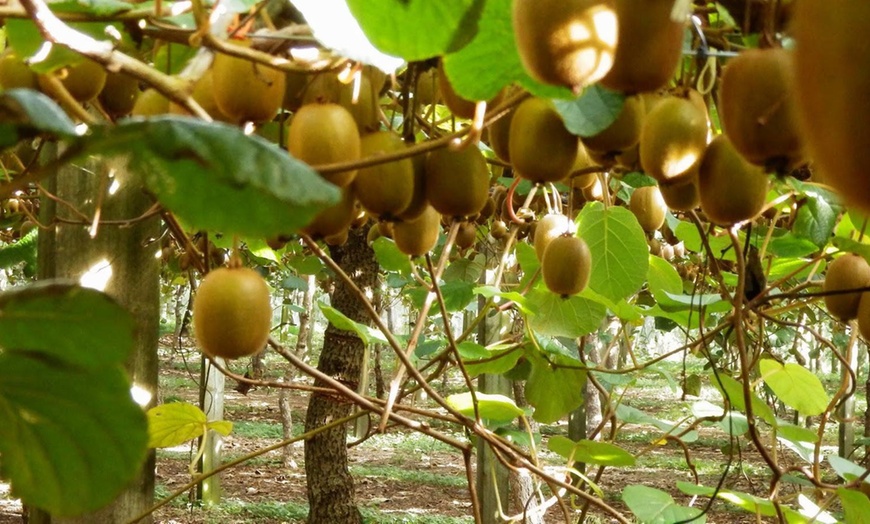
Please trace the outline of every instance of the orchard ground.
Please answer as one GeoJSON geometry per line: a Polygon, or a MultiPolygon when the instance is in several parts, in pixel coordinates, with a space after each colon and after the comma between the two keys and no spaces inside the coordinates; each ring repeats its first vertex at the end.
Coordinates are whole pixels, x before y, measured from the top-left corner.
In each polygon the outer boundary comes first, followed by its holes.
{"type": "MultiPolygon", "coordinates": [[[[459,524],[473,522],[461,454],[444,444],[407,430],[393,429],[351,446],[348,463],[356,481],[357,498],[367,523],[459,524]]],[[[620,499],[622,488],[635,483],[668,491],[680,505],[693,502],[676,488],[676,481],[694,482],[692,468],[702,485],[715,486],[725,474],[724,488],[761,495],[768,488],[769,472],[746,439],[739,439],[740,452],[724,473],[728,460],[723,450],[732,444],[727,434],[716,425],[702,426],[697,441],[686,444],[686,451],[673,442],[658,443],[661,432],[651,425],[625,424],[620,427],[616,443],[638,457],[635,467],[606,469],[599,484],[610,504],[630,514],[620,499]],[[687,452],[692,466],[686,466],[687,452]]],[[[280,449],[263,455],[222,473],[223,503],[205,510],[193,504],[187,493],[156,512],[156,523],[198,523],[303,523],[307,512],[302,443],[292,447],[295,467],[284,468],[280,449]]],[[[235,382],[227,380],[225,419],[234,422],[233,432],[223,443],[224,460],[230,460],[281,441],[282,431],[277,389],[254,389],[243,395],[234,390],[235,382]]],[[[682,363],[669,361],[658,368],[662,372],[645,374],[623,397],[623,403],[661,420],[677,421],[691,415],[690,407],[698,398],[681,399],[682,393],[673,380],[681,374],[682,363]]],[[[185,401],[196,403],[198,397],[199,355],[191,346],[178,351],[165,346],[161,349],[160,402],[185,401]]],[[[189,463],[195,453],[191,446],[158,450],[156,498],[161,500],[190,480],[189,463]]],[[[757,522],[756,517],[718,500],[708,514],[707,523],[757,522]]],[[[8,486],[0,484],[0,524],[21,522],[21,506],[9,494],[8,486]]],[[[562,464],[560,457],[546,450],[547,437],[568,432],[566,426],[544,427],[543,442],[539,447],[543,463],[554,469],[562,464]]],[[[293,435],[301,434],[308,395],[291,392],[293,435]]],[[[266,378],[283,377],[287,365],[276,354],[266,354],[266,378]]],[[[437,384],[445,394],[461,390],[460,380],[437,384]]],[[[783,461],[796,463],[802,459],[782,447],[777,451],[783,461]]],[[[557,505],[548,512],[546,522],[564,522],[557,505]]],[[[718,392],[705,386],[700,397],[719,403],[718,392]]],[[[234,371],[244,373],[250,365],[249,359],[232,363],[234,371]]],[[[836,444],[836,425],[830,425],[825,444],[836,444]]],[[[610,522],[593,515],[586,522],[610,522]]],[[[708,499],[694,500],[695,507],[703,507],[708,499]]],[[[386,362],[385,373],[388,381],[390,366],[386,362]]]]}

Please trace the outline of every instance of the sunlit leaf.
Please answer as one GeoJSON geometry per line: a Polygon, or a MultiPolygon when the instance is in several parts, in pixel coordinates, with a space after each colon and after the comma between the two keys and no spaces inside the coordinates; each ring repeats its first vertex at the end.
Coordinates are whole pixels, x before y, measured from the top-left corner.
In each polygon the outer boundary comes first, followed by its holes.
{"type": "Polygon", "coordinates": [[[254,135],[246,135],[239,127],[180,116],[161,116],[147,119],[131,118],[111,127],[100,127],[76,144],[82,154],[123,155],[128,159],[127,167],[142,178],[147,188],[168,209],[176,214],[187,224],[197,229],[217,230],[225,234],[266,238],[294,232],[309,222],[318,211],[338,201],[339,190],[320,176],[304,163],[293,158],[278,146],[254,135]]]}
{"type": "Polygon", "coordinates": [[[672,524],[676,522],[689,521],[702,524],[706,521],[706,517],[701,508],[691,508],[678,505],[670,494],[655,488],[639,485],[629,485],[622,491],[622,500],[642,524],[672,524]]]}
{"type": "Polygon", "coordinates": [[[566,459],[573,459],[573,461],[589,464],[612,466],[633,466],[636,462],[634,456],[622,448],[608,442],[601,442],[584,439],[574,441],[563,436],[554,436],[549,439],[548,444],[549,449],[566,459]]]}
{"type": "Polygon", "coordinates": [[[787,363],[783,365],[772,359],[763,359],[758,363],[762,378],[782,402],[798,411],[805,416],[813,416],[824,412],[830,400],[820,380],[816,375],[797,363],[787,363]]]}
{"type": "Polygon", "coordinates": [[[232,431],[233,427],[233,422],[223,420],[214,421],[208,422],[207,427],[208,429],[213,430],[220,434],[224,436],[228,436],[232,431]]]}
{"type": "MultiPolygon", "coordinates": [[[[13,496],[22,498],[24,503],[51,511],[54,515],[71,516],[98,509],[108,503],[139,473],[146,453],[147,435],[146,419],[142,410],[132,399],[126,374],[119,365],[108,364],[100,368],[79,366],[59,358],[46,358],[44,353],[15,351],[0,353],[0,476],[11,481],[13,496]]],[[[49,328],[42,327],[40,333],[48,336],[49,328]]],[[[82,353],[90,349],[86,345],[78,348],[82,353]]],[[[91,328],[92,337],[101,328],[91,328]]]]}
{"type": "Polygon", "coordinates": [[[388,343],[386,337],[378,330],[352,320],[336,309],[328,306],[322,303],[318,303],[319,307],[326,318],[335,328],[356,333],[366,346],[374,341],[382,343],[388,343]]]}
{"type": "Polygon", "coordinates": [[[470,376],[475,377],[484,374],[501,374],[509,371],[517,365],[518,360],[522,357],[523,353],[520,348],[510,348],[498,350],[488,350],[488,355],[484,358],[464,362],[466,370],[470,376]]]}
{"type": "Polygon", "coordinates": [[[596,135],[611,125],[619,115],[622,110],[625,98],[622,94],[606,89],[598,84],[594,84],[584,90],[580,97],[572,100],[554,100],[556,109],[561,115],[565,123],[566,128],[573,134],[586,137],[596,135]]]}
{"type": "Polygon", "coordinates": [[[407,255],[401,252],[392,240],[385,237],[378,237],[372,244],[372,249],[374,250],[376,259],[381,267],[387,271],[395,271],[408,275],[411,271],[410,259],[407,255]]]}
{"type": "Polygon", "coordinates": [[[845,522],[852,524],[870,524],[870,498],[860,491],[840,487],[837,491],[845,513],[845,522]]]}
{"type": "MultiPolygon", "coordinates": [[[[512,399],[503,395],[476,392],[477,408],[480,418],[486,420],[495,425],[509,423],[524,413],[522,409],[518,407],[512,399]]],[[[449,405],[464,415],[471,418],[475,418],[474,399],[470,392],[447,396],[446,400],[449,405]]]]}
{"type": "Polygon", "coordinates": [[[186,402],[177,402],[175,403],[161,404],[147,411],[149,440],[148,446],[152,448],[173,447],[184,443],[203,435],[208,423],[205,413],[198,407],[186,402]]]}
{"type": "Polygon", "coordinates": [[[601,304],[580,296],[575,296],[563,298],[551,292],[540,290],[533,290],[526,295],[527,300],[526,305],[530,310],[535,312],[528,320],[532,329],[542,335],[552,336],[579,337],[595,331],[601,324],[607,313],[607,309],[601,304]]]}
{"type": "MultiPolygon", "coordinates": [[[[717,388],[726,400],[730,402],[731,406],[735,409],[745,413],[746,410],[743,391],[743,387],[738,381],[731,377],[722,373],[710,375],[709,379],[712,385],[717,388]]],[[[754,415],[760,418],[772,426],[776,426],[777,422],[774,414],[771,408],[759,398],[755,393],[751,393],[751,404],[754,415]]]]}

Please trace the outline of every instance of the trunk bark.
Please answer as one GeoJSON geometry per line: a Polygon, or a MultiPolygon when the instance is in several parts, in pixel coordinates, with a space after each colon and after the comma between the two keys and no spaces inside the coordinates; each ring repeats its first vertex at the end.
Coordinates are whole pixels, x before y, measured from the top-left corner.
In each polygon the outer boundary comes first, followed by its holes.
{"type": "MultiPolygon", "coordinates": [[[[309,505],[308,524],[360,524],[363,520],[354,500],[354,483],[347,466],[346,427],[342,426],[319,434],[305,442],[305,464],[309,505]]],[[[358,388],[364,352],[364,344],[355,333],[339,330],[330,323],[326,330],[318,366],[319,370],[344,383],[354,391],[358,388]]],[[[356,285],[363,291],[370,290],[376,283],[378,268],[373,252],[366,242],[367,227],[351,231],[346,245],[331,248],[331,256],[344,272],[354,277],[356,285]]],[[[305,423],[306,432],[317,428],[331,421],[348,415],[353,407],[347,400],[313,392],[310,398],[305,423]]],[[[369,325],[371,321],[362,301],[342,280],[337,280],[331,295],[331,305],[352,320],[369,325]]],[[[318,387],[324,384],[314,382],[318,387]]]]}
{"type": "MultiPolygon", "coordinates": [[[[55,227],[39,232],[39,278],[71,278],[77,280],[87,271],[98,266],[109,267],[100,272],[109,277],[104,290],[132,313],[136,323],[135,345],[126,365],[132,383],[152,395],[145,409],[155,405],[157,397],[158,365],[157,351],[160,307],[159,302],[159,264],[155,254],[159,247],[159,220],[154,217],[124,227],[104,225],[98,228],[96,238],[91,238],[86,224],[59,224],[55,227]]],[[[89,217],[93,217],[96,210],[95,202],[101,202],[102,218],[108,220],[127,220],[140,216],[152,202],[122,166],[91,160],[75,166],[67,166],[58,171],[58,176],[45,181],[45,187],[89,217]],[[117,191],[109,194],[107,181],[117,185],[117,191]],[[112,180],[105,179],[112,174],[112,180]]],[[[97,512],[73,519],[61,519],[33,509],[27,514],[31,522],[59,524],[66,523],[112,524],[127,521],[153,505],[155,474],[155,452],[151,450],[139,476],[114,502],[97,512]]],[[[52,199],[42,198],[40,214],[43,223],[51,223],[58,216],[77,222],[81,218],[52,199]]],[[[149,516],[144,522],[153,522],[149,516]]]]}

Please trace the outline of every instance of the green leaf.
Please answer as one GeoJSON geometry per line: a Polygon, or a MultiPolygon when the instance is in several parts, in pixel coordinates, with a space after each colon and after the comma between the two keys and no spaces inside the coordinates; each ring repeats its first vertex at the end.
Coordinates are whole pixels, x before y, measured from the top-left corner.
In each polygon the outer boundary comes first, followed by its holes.
{"type": "Polygon", "coordinates": [[[483,346],[472,341],[464,341],[457,345],[457,350],[463,361],[467,359],[482,359],[490,357],[490,351],[483,346]]]}
{"type": "Polygon", "coordinates": [[[538,272],[540,268],[540,263],[538,259],[534,248],[531,244],[524,242],[517,242],[515,250],[516,258],[522,270],[523,275],[519,284],[518,288],[524,288],[538,272]]]}
{"type": "MultiPolygon", "coordinates": [[[[511,422],[518,417],[524,414],[523,410],[517,406],[513,400],[503,395],[476,392],[477,406],[479,417],[495,425],[502,425],[511,422]]],[[[474,401],[470,392],[449,395],[445,400],[452,407],[464,415],[471,418],[475,418],[474,401]]]]}
{"type": "Polygon", "coordinates": [[[619,446],[606,442],[600,442],[584,439],[575,441],[563,436],[552,436],[548,442],[548,448],[566,459],[589,464],[612,466],[633,466],[636,461],[634,456],[619,446]]]}
{"type": "Polygon", "coordinates": [[[687,521],[703,524],[706,520],[706,516],[700,508],[690,508],[676,504],[671,495],[661,490],[641,485],[629,485],[623,489],[622,500],[642,524],[672,524],[676,522],[687,521]]]}
{"type": "Polygon", "coordinates": [[[219,230],[225,234],[268,238],[293,232],[310,222],[317,212],[339,201],[339,191],[305,164],[293,158],[276,145],[254,135],[246,136],[240,128],[220,123],[207,123],[194,118],[179,116],[163,116],[146,119],[132,118],[112,127],[97,127],[91,136],[83,137],[78,144],[82,154],[126,155],[130,169],[142,177],[147,187],[165,207],[195,229],[219,230]]]}
{"type": "Polygon", "coordinates": [[[61,108],[52,100],[38,91],[27,89],[12,89],[3,91],[0,95],[0,148],[4,148],[15,144],[25,138],[29,138],[44,134],[53,137],[68,138],[77,136],[75,125],[61,108]]]}
{"type": "Polygon", "coordinates": [[[818,440],[818,436],[817,432],[812,430],[791,424],[786,422],[780,421],[777,428],[777,434],[778,436],[795,443],[802,442],[807,442],[814,443],[818,440]]]}
{"type": "Polygon", "coordinates": [[[814,374],[797,363],[787,363],[783,365],[772,359],[763,359],[758,363],[762,378],[782,402],[806,416],[812,416],[820,414],[825,411],[830,400],[819,378],[814,374]]]}
{"type": "Polygon", "coordinates": [[[835,455],[828,455],[827,460],[838,476],[849,482],[865,475],[866,471],[865,468],[846,459],[835,455]]]}
{"type": "Polygon", "coordinates": [[[573,100],[554,100],[555,107],[562,117],[566,127],[571,133],[584,137],[594,136],[609,127],[616,119],[622,110],[625,98],[622,94],[606,89],[598,84],[594,84],[584,90],[580,97],[573,100]]]}
{"type": "Polygon", "coordinates": [[[573,338],[585,335],[597,330],[607,313],[606,307],[599,303],[581,296],[574,296],[563,298],[551,292],[535,289],[528,293],[526,306],[535,313],[529,317],[528,321],[532,329],[539,334],[549,336],[562,336],[573,338]]]}
{"type": "Polygon", "coordinates": [[[841,487],[836,491],[841,501],[843,509],[845,513],[845,522],[852,524],[870,524],[870,500],[865,494],[860,491],[841,487]]]}
{"type": "Polygon", "coordinates": [[[149,436],[148,447],[155,448],[173,447],[184,443],[203,435],[209,423],[204,412],[198,407],[186,402],[177,402],[175,403],[162,404],[152,408],[147,412],[149,436]]]}
{"type": "Polygon", "coordinates": [[[320,308],[325,317],[335,328],[356,333],[366,346],[375,341],[386,344],[388,342],[385,336],[378,330],[352,320],[339,311],[322,303],[318,303],[320,308]]]}
{"type": "MultiPolygon", "coordinates": [[[[651,425],[668,435],[675,435],[682,431],[682,425],[677,425],[672,422],[658,419],[653,417],[642,411],[624,404],[620,404],[616,409],[616,414],[619,419],[627,423],[646,425],[651,425]]],[[[695,431],[689,431],[679,438],[685,442],[695,442],[698,438],[698,433],[695,431]]]]}
{"type": "MultiPolygon", "coordinates": [[[[146,454],[147,434],[146,420],[142,409],[131,399],[129,382],[120,366],[108,364],[100,368],[76,366],[59,359],[49,359],[36,352],[0,352],[0,436],[1,476],[11,481],[13,496],[22,498],[24,503],[38,507],[60,516],[71,516],[95,510],[107,504],[139,473],[146,454]]],[[[39,334],[48,336],[54,329],[42,325],[39,334]]],[[[90,330],[92,338],[103,327],[110,327],[108,323],[90,330]]],[[[86,345],[77,349],[84,353],[90,348],[86,345]]]]}
{"type": "Polygon", "coordinates": [[[448,281],[440,286],[446,309],[451,312],[462,311],[474,299],[474,290],[476,286],[473,282],[457,281],[448,281]]]}
{"type": "Polygon", "coordinates": [[[5,269],[11,268],[23,262],[27,265],[33,265],[35,268],[37,253],[38,228],[35,228],[24,236],[13,243],[4,245],[0,249],[0,268],[5,269]]]}
{"type": "MultiPolygon", "coordinates": [[[[683,242],[688,251],[700,253],[706,253],[702,240],[697,228],[693,223],[681,221],[677,226],[674,232],[676,237],[683,242]]],[[[730,238],[724,235],[718,236],[708,235],[707,239],[710,245],[713,255],[718,258],[731,261],[735,260],[730,238]]]]}
{"type": "Polygon", "coordinates": [[[679,274],[671,263],[658,256],[649,255],[648,285],[650,292],[659,304],[670,301],[668,294],[681,294],[683,290],[683,281],[679,274]]]}
{"type": "MultiPolygon", "coordinates": [[[[530,355],[529,360],[533,366],[525,387],[525,391],[528,402],[535,408],[534,419],[545,424],[553,423],[583,404],[586,378],[586,370],[553,366],[539,355],[530,355]]],[[[566,359],[551,355],[550,360],[557,365],[578,365],[577,361],[566,359]]]]}
{"type": "Polygon", "coordinates": [[[324,267],[323,262],[316,256],[293,255],[287,259],[287,264],[301,275],[315,275],[321,271],[324,267]]]}
{"type": "Polygon", "coordinates": [[[813,194],[805,196],[806,200],[803,205],[799,207],[792,229],[795,235],[808,239],[820,248],[824,247],[828,242],[836,224],[841,207],[832,205],[822,196],[813,194]]]}
{"type": "Polygon", "coordinates": [[[402,253],[391,239],[384,237],[378,237],[372,244],[372,249],[374,250],[376,259],[381,267],[387,271],[395,271],[404,274],[410,274],[411,270],[410,260],[407,254],[402,253]]]}
{"type": "Polygon", "coordinates": [[[419,61],[459,50],[469,42],[477,32],[479,19],[484,5],[483,0],[440,0],[436,2],[425,0],[347,0],[348,7],[373,45],[383,52],[403,58],[408,61],[419,61]]]}
{"type": "MultiPolygon", "coordinates": [[[[35,24],[30,19],[24,18],[20,19],[8,18],[4,23],[9,46],[13,48],[19,56],[25,59],[37,54],[41,49],[44,43],[44,39],[35,24]]],[[[47,57],[31,64],[31,69],[38,73],[47,73],[68,65],[74,65],[82,62],[85,58],[61,45],[53,45],[47,57]]],[[[101,22],[70,22],[69,26],[74,29],[101,41],[109,41],[107,27],[113,27],[117,33],[125,33],[124,27],[120,24],[101,22]]]]}
{"type": "Polygon", "coordinates": [[[769,253],[777,257],[789,257],[794,258],[807,256],[818,251],[818,246],[812,241],[808,239],[798,237],[789,232],[783,235],[772,238],[768,246],[769,253]]]}
{"type": "MultiPolygon", "coordinates": [[[[740,508],[748,512],[762,516],[769,517],[773,517],[777,516],[777,511],[772,501],[748,494],[724,489],[717,492],[717,498],[723,499],[740,508]]],[[[682,481],[677,481],[677,486],[679,490],[688,495],[696,496],[698,495],[709,496],[716,492],[714,488],[697,485],[682,481]]],[[[786,517],[786,522],[808,522],[799,513],[787,507],[783,506],[780,508],[786,517]]]]}
{"type": "Polygon", "coordinates": [[[478,254],[474,259],[460,258],[450,263],[444,271],[442,278],[445,281],[461,281],[474,283],[478,282],[485,269],[484,262],[486,258],[482,255],[478,254]]]}
{"type": "Polygon", "coordinates": [[[523,356],[523,352],[518,348],[499,349],[487,350],[487,356],[478,360],[464,362],[466,370],[470,376],[475,377],[484,374],[502,374],[511,370],[516,366],[519,359],[523,356]]]}
{"type": "MultiPolygon", "coordinates": [[[[735,409],[745,413],[746,409],[743,392],[743,387],[738,381],[731,377],[722,373],[715,375],[711,373],[710,378],[711,384],[718,389],[725,399],[730,402],[731,406],[735,409]]],[[[771,425],[775,427],[777,424],[775,416],[771,408],[759,398],[756,394],[751,393],[751,404],[754,415],[771,425]]]]}
{"type": "Polygon", "coordinates": [[[107,17],[127,11],[131,10],[133,5],[126,2],[115,0],[70,0],[72,1],[54,2],[51,3],[52,11],[56,12],[71,13],[83,13],[103,17],[107,17]]]}
{"type": "Polygon", "coordinates": [[[522,312],[529,313],[530,311],[527,307],[527,301],[525,296],[517,292],[511,292],[503,291],[493,286],[481,286],[474,288],[473,292],[486,298],[499,297],[505,300],[514,302],[522,312]]]}
{"type": "Polygon", "coordinates": [[[134,323],[129,313],[106,294],[95,290],[68,283],[46,281],[11,290],[0,295],[0,348],[7,353],[22,352],[31,353],[36,352],[62,364],[95,370],[122,363],[126,358],[133,345],[134,323]]]}
{"type": "Polygon", "coordinates": [[[228,436],[232,431],[233,427],[233,423],[229,421],[220,420],[218,421],[212,421],[207,424],[207,428],[216,432],[224,436],[228,436]]]}
{"type": "Polygon", "coordinates": [[[648,248],[645,235],[636,218],[628,209],[618,206],[605,207],[599,201],[585,205],[579,216],[579,236],[587,242],[591,254],[592,264],[589,287],[598,293],[614,301],[618,301],[637,292],[646,280],[649,265],[648,248]]]}
{"type": "Polygon", "coordinates": [[[523,66],[517,50],[512,20],[511,2],[503,0],[493,0],[485,2],[479,21],[479,29],[471,42],[460,50],[443,58],[444,70],[454,90],[461,96],[469,100],[490,100],[504,87],[514,83],[519,84],[534,95],[556,98],[573,98],[572,93],[567,89],[540,84],[530,77],[523,66]],[[487,63],[487,67],[480,66],[487,63]]]}

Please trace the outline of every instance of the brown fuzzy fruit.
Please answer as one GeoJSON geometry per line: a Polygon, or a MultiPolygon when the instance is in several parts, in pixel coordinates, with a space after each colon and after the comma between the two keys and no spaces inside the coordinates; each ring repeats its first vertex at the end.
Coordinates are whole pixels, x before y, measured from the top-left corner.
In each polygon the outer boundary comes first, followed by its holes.
{"type": "Polygon", "coordinates": [[[272,313],[269,288],[260,274],[250,268],[219,268],[208,273],[201,283],[194,298],[193,306],[194,328],[196,337],[204,353],[210,356],[231,359],[239,358],[255,354],[262,350],[269,337],[272,313]]]}
{"type": "Polygon", "coordinates": [[[557,237],[548,244],[541,263],[541,271],[545,284],[550,291],[564,297],[574,295],[582,291],[587,285],[591,269],[591,254],[585,241],[578,237],[572,235],[557,237]]]}
{"type": "Polygon", "coordinates": [[[36,89],[38,84],[37,81],[37,76],[17,54],[10,49],[4,52],[0,58],[0,84],[4,89],[23,88],[36,89]]]}
{"type": "Polygon", "coordinates": [[[342,198],[337,204],[319,212],[311,222],[302,229],[303,232],[315,238],[321,238],[334,235],[348,228],[358,214],[356,199],[351,189],[348,187],[342,189],[342,198]]]}
{"type": "MultiPolygon", "coordinates": [[[[792,27],[796,45],[794,57],[796,104],[802,131],[811,157],[823,182],[832,186],[848,204],[870,213],[870,97],[870,49],[867,44],[864,28],[870,17],[870,3],[862,0],[839,0],[835,7],[821,0],[802,0],[795,2],[792,27]]],[[[866,325],[870,328],[870,317],[866,325]]]]}
{"type": "Polygon", "coordinates": [[[705,111],[701,111],[699,106],[686,98],[671,96],[657,103],[646,117],[642,128],[640,142],[640,161],[645,173],[660,182],[672,181],[689,175],[702,157],[707,144],[707,116],[705,111]]]}
{"type": "Polygon", "coordinates": [[[628,93],[635,93],[655,90],[665,86],[673,76],[681,57],[684,31],[688,13],[679,13],[676,21],[673,16],[675,0],[649,0],[640,5],[634,0],[614,0],[619,31],[613,66],[600,83],[607,88],[628,93]]]}
{"type": "Polygon", "coordinates": [[[544,83],[565,86],[577,92],[584,86],[601,79],[611,68],[617,43],[617,16],[610,2],[601,0],[513,0],[512,19],[519,55],[526,70],[535,79],[544,83]]]}
{"type": "MultiPolygon", "coordinates": [[[[80,102],[87,102],[97,97],[105,85],[107,74],[106,70],[99,64],[89,59],[85,59],[84,61],[67,67],[65,76],[61,75],[59,78],[64,87],[74,99],[80,102]]],[[[39,82],[40,86],[43,90],[51,92],[45,81],[43,76],[39,76],[39,82]]]]}
{"type": "Polygon", "coordinates": [[[760,167],[751,164],[740,155],[730,142],[725,134],[718,136],[709,144],[698,171],[699,189],[702,210],[711,222],[725,226],[753,218],[759,213],[765,203],[768,189],[768,177],[760,167]]]}
{"type": "Polygon", "coordinates": [[[547,247],[552,240],[567,233],[573,232],[576,228],[573,223],[566,215],[551,213],[544,216],[533,225],[535,225],[533,239],[533,243],[538,260],[542,260],[547,247]]]}
{"type": "Polygon", "coordinates": [[[621,111],[615,120],[605,129],[596,135],[582,138],[583,144],[590,150],[598,153],[615,155],[627,150],[638,144],[645,114],[643,100],[637,96],[626,97],[621,111]]]}
{"type": "Polygon", "coordinates": [[[774,169],[782,169],[795,166],[803,157],[803,143],[798,129],[795,101],[792,85],[792,59],[791,52],[781,48],[747,50],[731,60],[723,70],[719,93],[719,113],[724,133],[728,135],[736,150],[753,164],[774,169]]]}
{"type": "Polygon", "coordinates": [[[410,204],[406,208],[400,215],[399,219],[407,221],[415,219],[421,215],[428,205],[428,200],[426,199],[425,182],[425,163],[426,157],[423,155],[416,155],[411,159],[414,177],[413,185],[414,183],[413,193],[410,204]]]}
{"type": "Polygon", "coordinates": [[[169,112],[169,100],[156,90],[151,87],[142,92],[137,99],[132,110],[131,115],[136,116],[145,117],[166,114],[169,112]]]}
{"type": "Polygon", "coordinates": [[[394,224],[393,238],[399,250],[408,255],[414,257],[422,256],[435,247],[441,230],[440,215],[434,208],[428,205],[417,219],[406,222],[398,222],[394,224]]]}
{"type": "MultiPolygon", "coordinates": [[[[849,253],[835,259],[828,267],[825,278],[823,292],[830,292],[861,288],[870,286],[870,264],[861,256],[849,253]]],[[[828,312],[838,319],[845,322],[858,317],[859,301],[865,293],[856,292],[852,293],[824,295],[824,301],[828,312]]]]}
{"type": "Polygon", "coordinates": [[[658,186],[665,203],[669,209],[677,211],[688,211],[696,209],[700,204],[700,197],[697,176],[693,176],[686,180],[681,180],[678,182],[662,183],[658,186]]]}
{"type": "Polygon", "coordinates": [[[646,186],[635,189],[630,198],[629,205],[630,210],[634,214],[642,228],[647,232],[651,232],[659,229],[664,223],[667,210],[666,204],[658,187],[654,186],[646,186]]]}
{"type": "MultiPolygon", "coordinates": [[[[215,98],[213,70],[208,70],[204,74],[195,84],[192,91],[191,96],[202,108],[206,112],[215,120],[232,123],[235,119],[222,111],[215,98]]],[[[171,101],[169,107],[169,112],[173,114],[192,115],[188,111],[181,106],[171,101]]]]}
{"type": "Polygon", "coordinates": [[[108,73],[104,86],[98,97],[100,103],[105,111],[114,118],[125,116],[131,113],[140,94],[138,81],[136,78],[120,73],[108,73]]]}
{"type": "Polygon", "coordinates": [[[518,106],[511,122],[509,138],[509,155],[516,172],[522,177],[537,183],[558,181],[566,177],[572,170],[578,155],[578,137],[567,130],[561,117],[550,100],[534,97],[525,100],[518,106]]]}
{"type": "Polygon", "coordinates": [[[222,112],[237,123],[252,121],[257,122],[268,121],[274,118],[283,101],[285,90],[285,72],[274,69],[234,56],[218,53],[215,57],[212,67],[213,94],[215,101],[222,112]]]}
{"type": "Polygon", "coordinates": [[[457,151],[447,148],[443,148],[433,151],[427,156],[425,166],[425,178],[426,198],[435,210],[448,217],[463,217],[475,215],[484,207],[488,198],[489,180],[489,171],[484,157],[478,148],[473,145],[457,151]]]}
{"type": "Polygon", "coordinates": [[[489,145],[498,158],[506,162],[510,163],[510,159],[509,140],[511,123],[516,110],[514,108],[490,126],[487,131],[488,135],[489,145]]]}
{"type": "Polygon", "coordinates": [[[438,72],[438,68],[432,67],[422,72],[418,75],[414,95],[418,107],[435,104],[439,102],[441,98],[437,76],[438,72]]]}
{"type": "Polygon", "coordinates": [[[440,62],[437,70],[438,82],[438,90],[441,96],[442,101],[455,116],[459,118],[470,119],[474,116],[476,102],[468,100],[458,95],[450,83],[443,69],[443,66],[440,62]]]}
{"type": "MultiPolygon", "coordinates": [[[[414,195],[414,171],[412,161],[407,158],[360,169],[352,183],[353,190],[362,207],[374,217],[396,218],[408,207],[414,195]]],[[[390,131],[380,131],[363,136],[361,140],[361,157],[367,158],[406,150],[405,142],[396,134],[390,131]]]]}
{"type": "Polygon", "coordinates": [[[343,83],[335,73],[322,73],[315,76],[308,85],[302,100],[304,105],[314,103],[335,103],[344,107],[353,117],[361,132],[375,131],[380,127],[379,108],[379,92],[372,82],[370,73],[368,69],[364,69],[359,72],[359,76],[353,78],[349,83],[343,83]]]}
{"type": "MultiPolygon", "coordinates": [[[[292,119],[288,130],[287,147],[291,155],[311,165],[326,164],[358,160],[361,155],[361,145],[358,128],[352,115],[343,107],[337,104],[327,103],[323,104],[308,104],[299,109],[292,119]]],[[[340,187],[344,187],[350,185],[357,173],[357,169],[335,173],[331,173],[323,176],[330,182],[340,187]]]]}
{"type": "Polygon", "coordinates": [[[461,222],[458,228],[455,243],[458,248],[463,249],[471,248],[474,244],[477,238],[477,225],[473,222],[461,222]]]}
{"type": "Polygon", "coordinates": [[[859,301],[859,305],[857,313],[857,320],[859,331],[865,340],[870,340],[870,297],[870,293],[863,293],[859,301]]]}

